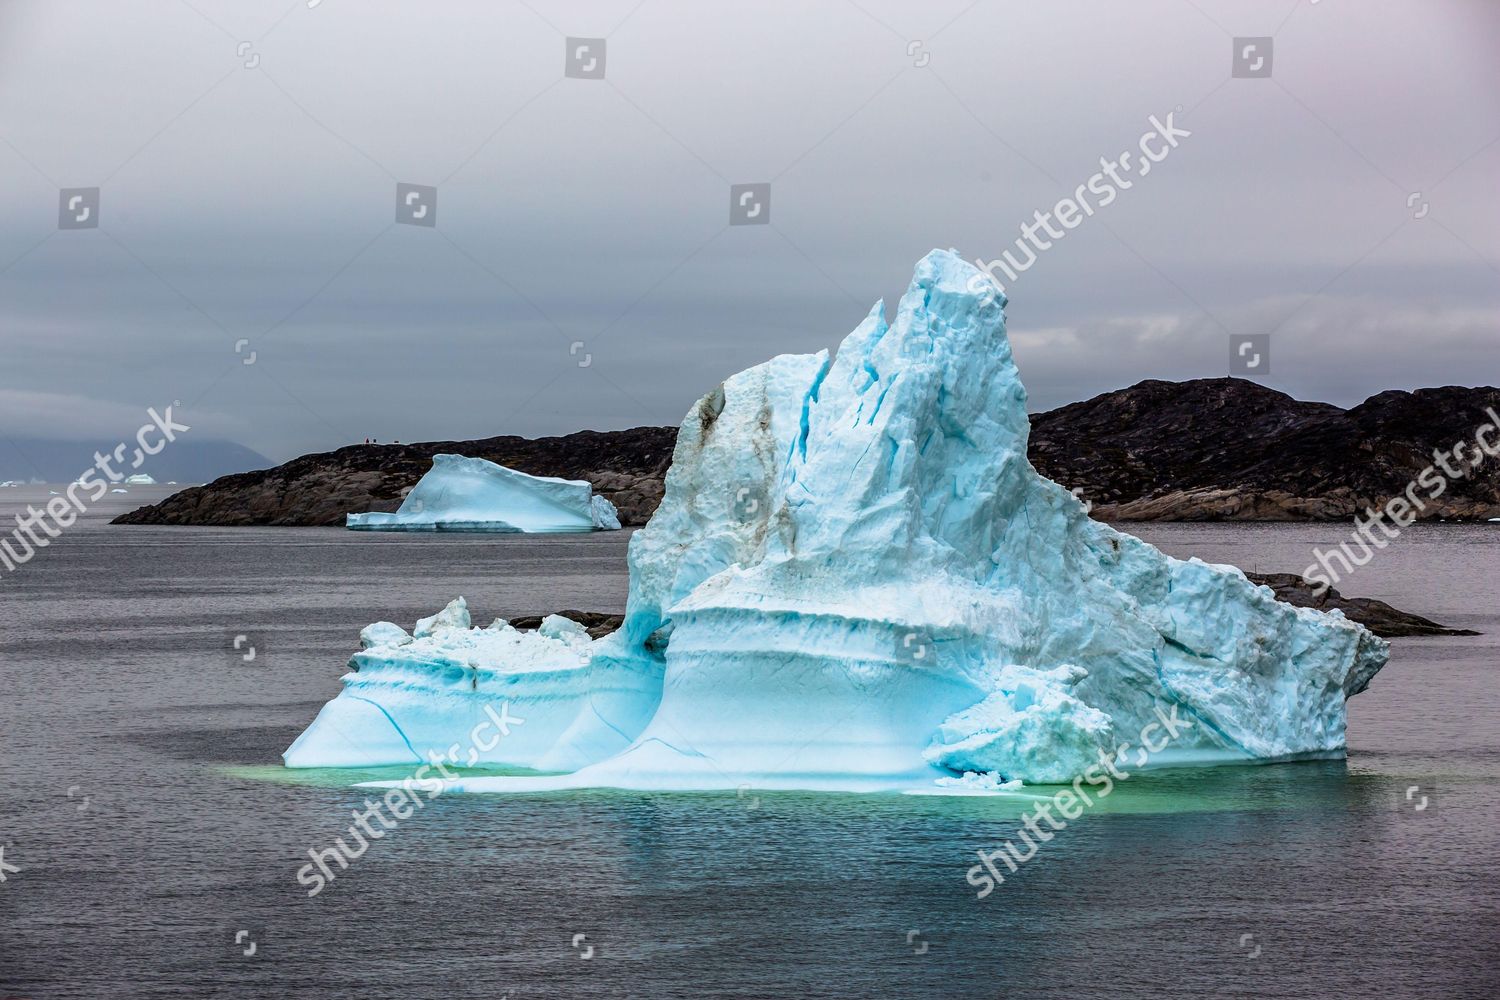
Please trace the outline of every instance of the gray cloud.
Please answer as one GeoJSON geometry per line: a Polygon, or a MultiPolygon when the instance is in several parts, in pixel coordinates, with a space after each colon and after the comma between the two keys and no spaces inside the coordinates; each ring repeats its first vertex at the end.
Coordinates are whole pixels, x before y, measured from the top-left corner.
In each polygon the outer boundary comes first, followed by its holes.
{"type": "MultiPolygon", "coordinates": [[[[75,395],[20,390],[0,389],[0,423],[7,435],[55,440],[104,440],[127,437],[144,425],[152,423],[147,408],[75,395]]],[[[244,435],[249,429],[240,418],[198,408],[191,415],[175,400],[166,397],[150,405],[164,416],[167,406],[173,406],[173,418],[178,424],[188,420],[197,438],[232,438],[244,435]]]]}
{"type": "Polygon", "coordinates": [[[13,0],[0,6],[0,310],[7,362],[0,377],[5,427],[68,426],[51,403],[73,408],[91,434],[165,400],[190,400],[241,441],[276,458],[372,436],[410,440],[672,423],[718,379],[775,353],[831,347],[878,297],[893,306],[917,257],[936,245],[993,258],[1037,210],[1051,207],[1169,110],[1194,133],[1169,159],[1047,252],[1011,287],[1011,328],[1034,407],[1048,407],[1145,379],[1224,375],[1228,334],[1273,332],[1272,386],[1345,405],[1384,388],[1492,380],[1500,364],[1500,202],[1492,182],[1500,163],[1500,11],[1483,1],[1396,2],[933,4],[838,0],[782,4],[405,2],[169,0],[129,6],[13,0]],[[101,230],[56,232],[58,186],[102,186],[101,230]],[[563,79],[564,35],[609,36],[606,80],[563,79]],[[1229,79],[1232,36],[1276,35],[1272,79],[1229,79]],[[772,225],[727,227],[730,183],[771,181],[772,225]],[[439,187],[437,229],[393,225],[397,180],[439,187]]]}

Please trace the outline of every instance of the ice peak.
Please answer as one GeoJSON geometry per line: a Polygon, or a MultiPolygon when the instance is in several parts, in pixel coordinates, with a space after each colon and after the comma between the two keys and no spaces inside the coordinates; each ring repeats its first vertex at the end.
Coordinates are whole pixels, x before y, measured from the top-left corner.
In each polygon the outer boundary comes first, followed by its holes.
{"type": "MultiPolygon", "coordinates": [[[[986,289],[982,273],[951,251],[935,250],[922,259],[889,327],[879,306],[844,340],[809,412],[806,438],[787,468],[787,528],[779,533],[786,553],[844,552],[858,539],[874,550],[933,536],[953,544],[988,543],[988,530],[971,530],[996,518],[997,484],[1030,471],[1024,456],[1029,429],[1025,393],[1012,359],[1000,301],[986,289]]],[[[852,574],[866,569],[851,562],[852,574]]]]}

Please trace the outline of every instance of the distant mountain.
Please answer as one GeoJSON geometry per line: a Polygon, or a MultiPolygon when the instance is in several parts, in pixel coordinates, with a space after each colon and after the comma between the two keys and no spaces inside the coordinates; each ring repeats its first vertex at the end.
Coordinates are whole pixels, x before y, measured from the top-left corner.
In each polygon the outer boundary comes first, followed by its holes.
{"type": "MultiPolygon", "coordinates": [[[[191,440],[185,437],[170,444],[156,456],[147,457],[140,469],[128,468],[132,453],[127,451],[123,471],[129,474],[146,473],[159,482],[206,483],[229,474],[270,467],[273,463],[261,454],[234,442],[222,440],[191,440]]],[[[107,454],[119,445],[121,441],[62,441],[28,437],[0,437],[0,480],[32,481],[37,480],[54,483],[69,483],[95,464],[95,452],[107,454]]]]}
{"type": "MultiPolygon", "coordinates": [[[[1384,392],[1347,411],[1327,403],[1301,401],[1248,380],[1221,378],[1181,382],[1149,381],[1033,416],[1029,458],[1043,474],[1076,491],[1100,520],[1343,520],[1404,491],[1434,460],[1433,451],[1472,441],[1476,428],[1488,421],[1486,407],[1500,412],[1500,389],[1451,387],[1384,392]]],[[[273,469],[230,476],[117,518],[117,523],[246,525],[342,525],[347,512],[394,509],[440,451],[480,457],[533,474],[586,480],[618,507],[624,525],[642,525],[659,503],[677,429],[642,427],[534,440],[511,437],[405,445],[359,445],[300,458],[273,469]]],[[[1455,481],[1419,515],[1424,519],[1477,520],[1500,517],[1500,460],[1491,460],[1455,481]]]]}

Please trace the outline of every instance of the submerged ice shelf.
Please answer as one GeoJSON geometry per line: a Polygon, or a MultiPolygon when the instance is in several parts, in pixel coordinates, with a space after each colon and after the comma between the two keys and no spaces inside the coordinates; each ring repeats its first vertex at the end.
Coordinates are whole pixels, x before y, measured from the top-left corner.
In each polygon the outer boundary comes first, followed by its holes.
{"type": "Polygon", "coordinates": [[[500,533],[554,533],[620,529],[616,509],[607,499],[594,495],[589,482],[532,476],[482,459],[440,453],[433,458],[433,466],[408,493],[397,512],[350,513],[345,526],[353,530],[495,532],[500,533]]]}
{"type": "Polygon", "coordinates": [[[1011,358],[998,289],[953,252],[935,251],[922,260],[889,325],[879,302],[836,352],[778,357],[732,377],[702,399],[683,421],[660,510],[630,542],[630,594],[623,627],[599,641],[555,617],[531,634],[502,623],[474,630],[461,599],[410,634],[386,622],[366,629],[343,689],[285,754],[288,766],[423,765],[433,757],[535,768],[552,776],[456,778],[465,791],[519,791],[579,787],[960,791],[1072,780],[1161,719],[1182,719],[1149,766],[1278,760],[1343,754],[1346,698],[1361,691],[1385,662],[1388,645],[1342,615],[1293,608],[1231,567],[1172,559],[1144,542],[1089,519],[1076,497],[1036,473],[1026,458],[1026,396],[1011,358]],[[501,703],[525,724],[478,750],[464,741],[501,703]]]}

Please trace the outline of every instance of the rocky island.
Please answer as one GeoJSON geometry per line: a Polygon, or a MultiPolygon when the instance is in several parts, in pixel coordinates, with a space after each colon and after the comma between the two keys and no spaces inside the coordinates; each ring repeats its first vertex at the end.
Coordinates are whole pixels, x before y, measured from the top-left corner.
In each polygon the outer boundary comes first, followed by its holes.
{"type": "Polygon", "coordinates": [[[469,441],[352,445],[330,452],[306,455],[274,468],[225,476],[211,483],[182,490],[163,501],[116,517],[115,524],[251,526],[343,526],[349,512],[397,511],[409,490],[429,471],[437,454],[452,453],[481,459],[531,475],[586,481],[616,508],[622,525],[645,524],[661,499],[664,479],[676,439],[676,428],[640,427],[622,431],[602,432],[586,430],[564,436],[533,439],[505,436],[469,441]]]}
{"type": "MultiPolygon", "coordinates": [[[[1491,408],[1500,413],[1500,389],[1452,387],[1382,392],[1351,409],[1301,400],[1251,381],[1221,377],[1180,382],[1150,381],[1032,416],[1028,458],[1041,474],[1073,490],[1092,506],[1092,516],[1103,521],[1343,521],[1402,492],[1433,460],[1433,454],[1471,439],[1491,408]]],[[[450,452],[482,458],[532,475],[584,480],[617,508],[623,526],[644,525],[659,502],[678,429],[670,427],[640,427],[619,431],[590,431],[533,440],[512,436],[415,444],[357,445],[298,458],[275,468],[227,476],[115,518],[118,524],[340,526],[350,511],[395,511],[439,453],[450,452]]],[[[1473,466],[1420,514],[1421,519],[1481,521],[1500,517],[1500,461],[1473,466]]]]}

